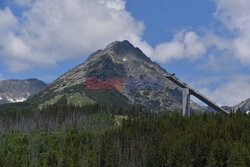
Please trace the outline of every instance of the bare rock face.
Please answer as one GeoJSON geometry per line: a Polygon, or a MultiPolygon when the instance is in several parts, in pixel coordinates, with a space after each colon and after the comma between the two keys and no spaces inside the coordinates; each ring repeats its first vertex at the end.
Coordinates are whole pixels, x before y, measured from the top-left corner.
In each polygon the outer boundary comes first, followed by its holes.
{"type": "Polygon", "coordinates": [[[250,111],[250,98],[248,99],[233,107],[233,111],[237,111],[239,109],[242,111],[250,111]]]}
{"type": "Polygon", "coordinates": [[[26,100],[29,96],[36,93],[46,86],[46,84],[42,81],[35,79],[29,79],[25,80],[4,80],[0,81],[0,104],[11,103],[18,102],[22,102],[26,100]]]}
{"type": "Polygon", "coordinates": [[[66,99],[67,103],[76,103],[71,100],[76,98],[83,104],[90,102],[106,103],[115,105],[117,104],[126,106],[130,104],[141,104],[145,107],[151,110],[160,111],[164,110],[164,111],[177,109],[181,108],[182,91],[180,88],[164,77],[166,70],[156,63],[151,61],[139,48],[135,48],[129,41],[124,41],[120,42],[114,42],[110,44],[103,50],[99,50],[89,56],[88,60],[69,71],[50,84],[40,92],[29,99],[29,101],[41,104],[55,103],[59,101],[60,97],[66,99]],[[125,83],[123,89],[117,90],[118,89],[106,90],[90,90],[86,89],[87,81],[85,79],[89,77],[96,77],[96,79],[102,79],[105,81],[110,78],[117,79],[124,79],[125,83]]]}

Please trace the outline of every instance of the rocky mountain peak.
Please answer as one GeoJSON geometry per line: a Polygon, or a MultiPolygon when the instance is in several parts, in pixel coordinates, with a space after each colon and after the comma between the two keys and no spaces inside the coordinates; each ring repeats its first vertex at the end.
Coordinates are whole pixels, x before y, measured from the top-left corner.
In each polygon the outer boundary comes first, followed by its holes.
{"type": "Polygon", "coordinates": [[[90,55],[88,59],[83,63],[72,69],[50,84],[42,91],[37,94],[30,99],[33,102],[39,102],[40,105],[44,105],[57,102],[58,101],[63,101],[69,103],[75,103],[74,99],[81,99],[85,101],[78,101],[82,104],[89,102],[93,102],[113,104],[121,104],[125,105],[137,103],[142,105],[152,110],[172,110],[177,108],[181,108],[181,97],[182,93],[180,88],[164,77],[166,70],[156,63],[151,61],[140,49],[133,46],[130,42],[125,40],[121,42],[117,41],[110,44],[103,50],[99,50],[90,55]],[[94,77],[98,79],[106,80],[110,78],[115,79],[120,78],[124,79],[124,88],[120,90],[86,90],[87,77],[94,77]]]}
{"type": "Polygon", "coordinates": [[[136,48],[127,40],[123,40],[125,41],[116,41],[109,44],[105,49],[106,50],[114,50],[123,48],[127,50],[136,48]]]}
{"type": "Polygon", "coordinates": [[[236,111],[239,109],[243,111],[249,111],[250,109],[250,98],[246,99],[248,100],[243,101],[239,104],[233,107],[233,110],[236,111]]]}
{"type": "Polygon", "coordinates": [[[150,59],[138,48],[133,46],[129,41],[125,40],[120,42],[115,42],[109,45],[108,46],[105,50],[107,50],[112,51],[116,53],[116,55],[120,56],[124,58],[131,58],[131,56],[134,56],[141,59],[148,61],[150,61],[150,59]]]}
{"type": "Polygon", "coordinates": [[[139,60],[144,61],[151,62],[151,61],[140,49],[133,46],[129,41],[125,40],[123,41],[116,41],[108,45],[105,49],[101,50],[99,50],[89,56],[88,61],[92,61],[91,60],[95,61],[98,59],[109,58],[116,62],[125,62],[131,60],[130,62],[136,59],[139,60]]]}
{"type": "Polygon", "coordinates": [[[16,102],[21,102],[27,99],[30,95],[34,94],[39,91],[47,85],[42,81],[34,78],[30,78],[32,79],[20,80],[14,79],[4,80],[0,81],[0,104],[16,102]]]}

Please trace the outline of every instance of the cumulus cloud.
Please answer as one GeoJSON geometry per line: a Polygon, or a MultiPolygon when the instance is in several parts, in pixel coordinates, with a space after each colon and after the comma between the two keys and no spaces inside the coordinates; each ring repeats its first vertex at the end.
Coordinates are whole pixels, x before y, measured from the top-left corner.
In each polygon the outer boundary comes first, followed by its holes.
{"type": "Polygon", "coordinates": [[[106,7],[112,8],[117,10],[121,10],[125,8],[126,6],[126,2],[122,0],[111,0],[113,1],[108,0],[102,0],[104,1],[100,1],[108,6],[106,7]]]}
{"type": "MultiPolygon", "coordinates": [[[[207,34],[203,38],[203,42],[206,47],[214,46],[220,51],[221,55],[212,55],[208,56],[207,62],[207,66],[216,71],[222,71],[226,69],[228,73],[233,69],[241,68],[240,67],[239,63],[234,63],[238,61],[246,67],[250,64],[250,10],[249,12],[250,0],[214,0],[217,8],[216,11],[215,16],[222,24],[222,30],[226,30],[228,34],[229,34],[227,38],[211,32],[207,34]],[[229,67],[231,68],[224,68],[229,67]]],[[[229,79],[224,77],[220,83],[223,83],[213,90],[210,90],[207,88],[200,89],[204,94],[210,97],[222,105],[235,105],[248,98],[250,94],[250,75],[239,75],[228,74],[229,79]]]]}
{"type": "Polygon", "coordinates": [[[199,87],[208,86],[211,84],[217,84],[222,82],[223,80],[224,79],[220,76],[208,76],[204,77],[204,76],[202,77],[198,77],[198,78],[194,83],[193,81],[190,85],[195,87],[199,87]]]}
{"type": "Polygon", "coordinates": [[[9,31],[7,30],[11,30],[13,31],[15,26],[16,26],[18,22],[16,18],[8,7],[7,6],[4,10],[0,10],[0,31],[1,35],[2,35],[7,32],[9,31]]]}
{"type": "MultiPolygon", "coordinates": [[[[224,49],[231,51],[233,56],[234,56],[242,62],[242,64],[250,64],[250,12],[249,8],[250,4],[250,0],[214,0],[216,4],[217,7],[216,16],[222,23],[230,32],[232,36],[235,36],[233,38],[225,40],[227,41],[227,45],[224,46],[224,49]]],[[[217,42],[216,46],[219,46],[217,42]]]]}
{"type": "Polygon", "coordinates": [[[246,75],[237,75],[230,77],[230,79],[226,82],[217,87],[215,90],[211,91],[207,88],[200,89],[201,92],[205,95],[217,102],[218,104],[223,105],[233,106],[248,98],[249,98],[250,92],[250,76],[246,75]]]}
{"type": "Polygon", "coordinates": [[[177,60],[185,58],[190,59],[195,59],[202,55],[206,54],[206,48],[202,42],[201,41],[200,37],[194,32],[186,32],[184,31],[179,33],[174,37],[173,41],[160,44],[156,46],[155,51],[155,55],[154,59],[158,60],[162,62],[166,62],[174,59],[177,60]]]}
{"type": "Polygon", "coordinates": [[[25,7],[30,6],[32,2],[32,0],[14,0],[16,4],[21,5],[19,6],[25,7]]]}
{"type": "Polygon", "coordinates": [[[181,31],[174,36],[173,40],[159,44],[153,49],[147,42],[142,40],[142,36],[145,28],[143,22],[136,20],[126,9],[126,4],[125,0],[76,0],[72,1],[68,0],[13,0],[19,5],[27,7],[21,17],[16,18],[8,7],[0,11],[0,36],[2,40],[0,42],[0,57],[5,63],[9,65],[11,71],[19,71],[42,65],[53,65],[57,62],[72,58],[88,56],[92,52],[97,49],[105,47],[107,44],[116,40],[122,40],[126,39],[132,42],[136,46],[142,49],[144,53],[156,61],[167,62],[172,60],[189,59],[194,60],[206,54],[211,46],[215,46],[218,50],[225,51],[240,61],[244,64],[250,64],[250,13],[248,9],[250,1],[246,0],[213,0],[217,7],[215,16],[230,33],[234,37],[226,39],[211,31],[203,36],[194,31],[181,31]]]}
{"type": "Polygon", "coordinates": [[[176,35],[172,41],[161,44],[158,45],[155,50],[155,59],[161,61],[165,62],[173,60],[186,59],[195,59],[205,54],[208,49],[215,46],[217,50],[223,51],[235,58],[239,60],[242,64],[246,65],[250,65],[250,9],[249,11],[250,1],[248,0],[213,0],[216,5],[215,17],[221,24],[220,30],[229,32],[227,38],[225,36],[221,36],[215,33],[211,29],[206,32],[204,36],[199,36],[197,33],[192,31],[183,33],[182,31],[176,35]]]}
{"type": "Polygon", "coordinates": [[[148,56],[152,55],[153,51],[151,47],[146,42],[141,39],[144,29],[144,25],[142,22],[135,20],[125,8],[125,1],[121,0],[42,0],[44,1],[36,0],[32,1],[27,1],[31,6],[25,10],[20,18],[15,17],[8,7],[3,10],[0,10],[0,22],[1,26],[0,31],[0,36],[2,40],[0,42],[0,53],[1,57],[9,66],[11,71],[19,71],[31,68],[34,66],[45,65],[52,65],[59,61],[65,60],[71,58],[89,56],[87,55],[97,49],[105,47],[107,44],[116,40],[121,40],[128,39],[136,46],[141,48],[148,56]]]}

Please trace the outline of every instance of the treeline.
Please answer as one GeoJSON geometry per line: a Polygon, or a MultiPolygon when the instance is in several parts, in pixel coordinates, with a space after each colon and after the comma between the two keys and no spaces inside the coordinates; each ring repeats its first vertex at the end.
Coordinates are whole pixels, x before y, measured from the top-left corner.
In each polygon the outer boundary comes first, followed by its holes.
{"type": "MultiPolygon", "coordinates": [[[[180,113],[176,112],[169,114],[164,113],[156,114],[142,111],[142,108],[135,106],[129,109],[116,109],[109,106],[93,105],[83,107],[67,106],[59,106],[55,105],[44,109],[39,114],[45,118],[60,122],[54,127],[53,123],[43,130],[39,130],[23,132],[10,131],[1,133],[0,138],[0,166],[88,166],[92,167],[111,166],[125,166],[123,167],[133,166],[137,167],[144,166],[150,167],[155,166],[218,166],[224,167],[229,166],[250,166],[250,116],[240,112],[226,116],[222,114],[207,114],[197,115],[193,114],[189,117],[183,117],[180,113]],[[73,120],[69,124],[65,123],[69,119],[73,120]],[[80,119],[81,116],[87,119],[80,119]]],[[[13,121],[17,119],[16,112],[10,113],[0,113],[0,117],[4,116],[10,118],[12,117],[13,121]]],[[[26,115],[31,115],[33,119],[35,113],[26,111],[26,115]]]]}
{"type": "Polygon", "coordinates": [[[68,105],[62,105],[54,104],[56,105],[47,106],[42,109],[41,110],[33,107],[27,108],[14,108],[6,110],[7,109],[0,109],[0,132],[28,132],[33,131],[54,130],[64,126],[68,128],[75,127],[75,126],[79,128],[87,130],[91,130],[97,126],[104,117],[107,119],[113,120],[114,114],[116,109],[111,106],[107,105],[94,104],[82,106],[68,105]],[[100,118],[96,118],[101,114],[100,118]]]}
{"type": "Polygon", "coordinates": [[[97,125],[104,120],[108,119],[114,121],[116,115],[124,115],[133,117],[137,116],[141,116],[148,114],[152,115],[154,113],[144,111],[142,113],[142,106],[138,105],[135,105],[129,109],[124,108],[105,104],[96,104],[98,103],[81,106],[71,105],[66,105],[57,104],[46,106],[41,109],[34,107],[17,107],[14,103],[14,107],[2,108],[0,106],[0,132],[23,132],[49,130],[54,130],[64,126],[65,127],[70,128],[75,127],[86,130],[96,129],[97,125]],[[98,115],[102,115],[97,119],[98,115]],[[102,118],[106,116],[108,118],[102,118]],[[95,125],[92,124],[95,123],[95,125]]]}

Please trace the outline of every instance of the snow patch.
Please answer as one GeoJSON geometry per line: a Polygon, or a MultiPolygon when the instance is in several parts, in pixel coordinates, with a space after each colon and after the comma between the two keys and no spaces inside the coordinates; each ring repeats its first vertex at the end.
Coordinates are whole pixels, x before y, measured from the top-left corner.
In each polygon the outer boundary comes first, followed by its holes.
{"type": "Polygon", "coordinates": [[[11,98],[7,98],[8,101],[14,103],[18,102],[22,102],[26,100],[26,98],[15,99],[15,100],[11,98]]]}

